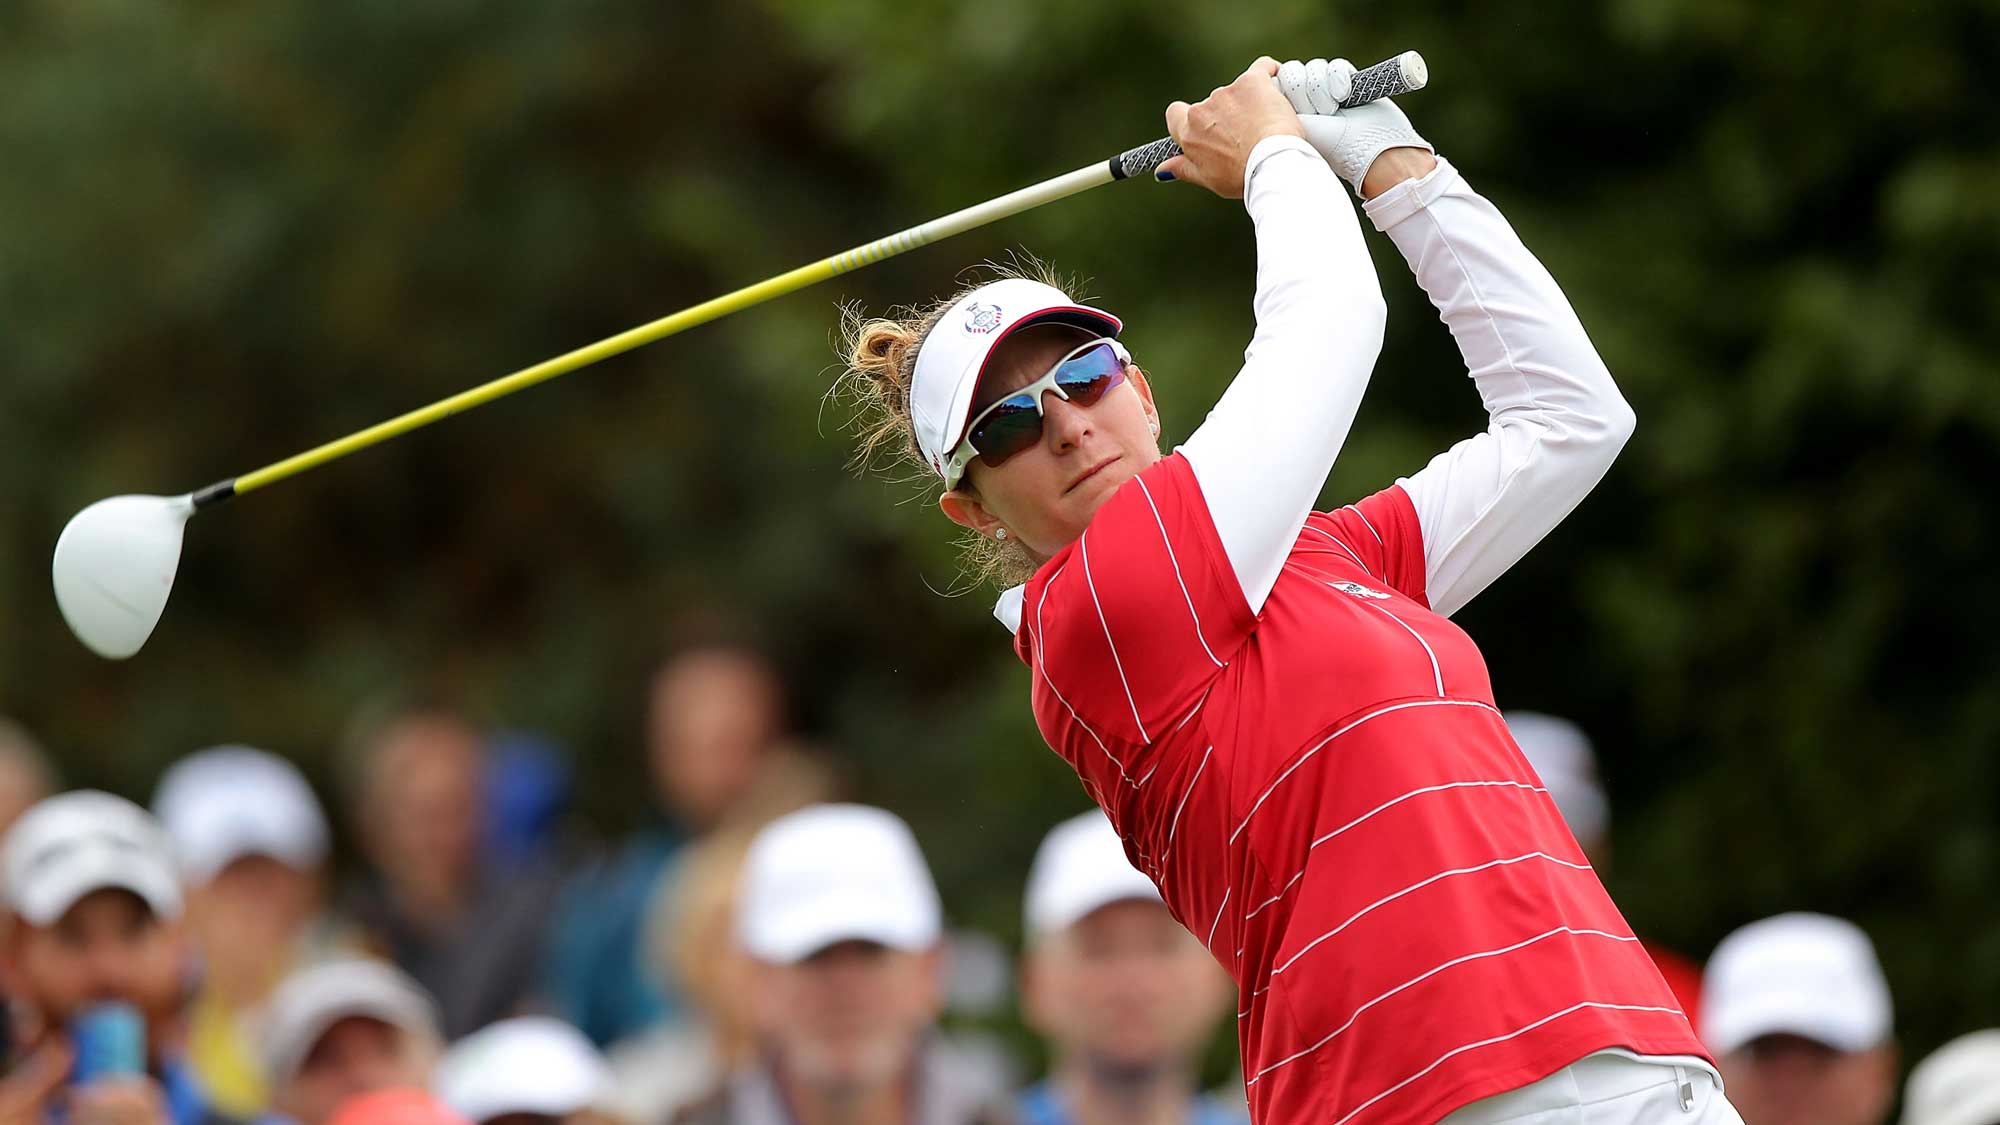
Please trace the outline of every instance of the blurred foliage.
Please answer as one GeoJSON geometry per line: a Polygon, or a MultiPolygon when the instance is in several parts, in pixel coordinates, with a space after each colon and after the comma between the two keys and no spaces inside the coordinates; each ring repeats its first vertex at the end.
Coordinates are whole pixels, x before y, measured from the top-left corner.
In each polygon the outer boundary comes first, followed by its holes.
{"type": "MultiPolygon", "coordinates": [[[[610,834],[644,813],[636,724],[643,673],[675,618],[692,607],[736,606],[781,639],[808,732],[838,751],[861,794],[913,820],[961,922],[1015,934],[1021,878],[1041,830],[1084,800],[1031,726],[1024,678],[982,596],[936,597],[955,577],[949,534],[924,497],[845,473],[841,418],[823,406],[838,299],[880,308],[947,290],[959,268],[1022,246],[1092,278],[1161,388],[1171,437],[1189,431],[1232,373],[1249,330],[1254,261],[1241,210],[1187,188],[1107,187],[629,355],[202,516],[193,526],[173,605],[146,652],[124,665],[97,661],[70,639],[48,594],[48,551],[69,514],[108,493],[178,491],[233,474],[700,299],[1159,136],[1164,102],[1200,96],[1259,53],[1377,58],[1420,47],[1437,85],[1405,102],[1420,127],[1498,202],[1561,280],[1640,413],[1641,433],[1599,492],[1530,559],[1460,616],[1490,659],[1502,703],[1572,715],[1596,736],[1617,811],[1612,889],[1640,931],[1699,955],[1734,924],[1793,907],[1853,916],[1882,946],[1911,1058],[1960,1030],[2000,1023],[2000,599],[1991,483],[2000,478],[1999,6],[1987,0],[1823,5],[1704,0],[1405,5],[1107,0],[689,2],[468,0],[153,4],[127,0],[18,0],[0,16],[0,705],[47,735],[70,778],[144,795],[162,763],[201,744],[244,739],[292,754],[326,777],[344,715],[371,693],[413,680],[456,687],[497,723],[548,730],[579,750],[592,825],[610,834]]],[[[1373,239],[1393,314],[1373,393],[1327,493],[1336,502],[1377,488],[1482,421],[1451,345],[1391,248],[1373,239]]]]}

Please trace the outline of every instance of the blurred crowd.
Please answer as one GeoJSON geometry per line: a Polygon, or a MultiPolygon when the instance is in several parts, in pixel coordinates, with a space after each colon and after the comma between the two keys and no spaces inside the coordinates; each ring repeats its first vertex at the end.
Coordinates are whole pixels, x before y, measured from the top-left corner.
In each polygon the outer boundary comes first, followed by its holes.
{"type": "MultiPolygon", "coordinates": [[[[346,734],[333,796],[353,843],[352,870],[334,879],[334,824],[319,792],[282,756],[238,745],[198,750],[164,771],[146,807],[101,791],[62,789],[53,762],[27,731],[0,722],[0,990],[7,1012],[0,1124],[148,1125],[249,1122],[307,1125],[1244,1125],[1240,1077],[1206,1088],[1203,1063],[1233,1022],[1234,992],[1222,970],[1168,912],[1098,812],[1055,820],[1022,882],[1023,939],[1013,997],[1047,1064],[1029,1075],[1018,1045],[952,1017],[953,996],[992,1007],[993,945],[953,934],[919,839],[892,811],[846,802],[833,767],[792,737],[780,675],[754,647],[725,643],[685,647],[651,677],[644,738],[656,818],[616,848],[585,847],[569,836],[570,765],[550,743],[491,731],[445,699],[412,699],[368,709],[346,734]]],[[[1973,1031],[1917,1064],[1900,1091],[1893,998],[1866,933],[1838,917],[1794,912],[1744,925],[1698,962],[1648,944],[1721,1066],[1731,1099],[1750,1125],[1883,1125],[1898,1107],[1904,1125],[2000,1125],[2000,1030],[1973,1031]]],[[[1588,854],[1602,867],[1611,816],[1588,738],[1564,719],[1518,712],[1508,722],[1588,854]]]]}

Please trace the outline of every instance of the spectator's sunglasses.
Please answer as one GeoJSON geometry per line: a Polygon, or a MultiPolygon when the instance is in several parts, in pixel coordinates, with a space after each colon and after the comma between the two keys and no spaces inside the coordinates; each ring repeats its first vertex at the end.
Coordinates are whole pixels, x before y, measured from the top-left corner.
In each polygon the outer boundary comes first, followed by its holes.
{"type": "Polygon", "coordinates": [[[992,403],[971,420],[964,439],[953,452],[945,476],[950,487],[956,487],[965,467],[975,456],[988,467],[995,467],[1040,442],[1043,435],[1043,395],[1052,392],[1062,399],[1084,407],[1092,406],[1125,380],[1130,355],[1117,340],[1102,338],[1080,345],[1057,362],[1041,378],[992,403]]]}

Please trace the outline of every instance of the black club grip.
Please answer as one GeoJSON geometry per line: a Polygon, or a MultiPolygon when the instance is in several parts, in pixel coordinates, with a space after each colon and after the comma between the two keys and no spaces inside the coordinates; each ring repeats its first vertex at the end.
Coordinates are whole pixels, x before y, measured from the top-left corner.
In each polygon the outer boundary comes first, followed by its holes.
{"type": "MultiPolygon", "coordinates": [[[[1416,51],[1407,51],[1393,58],[1379,62],[1354,74],[1350,96],[1341,102],[1342,108],[1350,108],[1424,88],[1428,79],[1427,65],[1416,51]]],[[[1153,173],[1163,163],[1182,152],[1170,136],[1132,149],[1110,159],[1109,165],[1113,179],[1124,179],[1153,173]]]]}

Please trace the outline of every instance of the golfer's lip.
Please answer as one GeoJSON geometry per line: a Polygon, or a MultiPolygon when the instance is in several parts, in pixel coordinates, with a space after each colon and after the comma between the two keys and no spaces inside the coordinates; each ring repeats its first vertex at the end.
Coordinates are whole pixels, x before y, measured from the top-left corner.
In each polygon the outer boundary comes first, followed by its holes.
{"type": "Polygon", "coordinates": [[[1121,455],[1112,455],[1097,463],[1077,477],[1065,490],[1065,495],[1073,491],[1082,484],[1113,463],[1121,459],[1121,455]]]}

